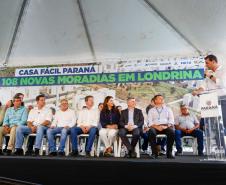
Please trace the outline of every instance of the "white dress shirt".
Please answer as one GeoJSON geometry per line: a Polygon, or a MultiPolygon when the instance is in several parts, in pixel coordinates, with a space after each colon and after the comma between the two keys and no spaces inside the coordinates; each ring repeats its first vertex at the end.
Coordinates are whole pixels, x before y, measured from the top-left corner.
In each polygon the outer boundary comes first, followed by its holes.
{"type": "Polygon", "coordinates": [[[56,112],[53,123],[52,122],[52,126],[59,127],[63,127],[67,126],[72,127],[76,124],[76,119],[75,112],[73,110],[69,109],[68,109],[65,111],[60,110],[56,112]]]}
{"type": "Polygon", "coordinates": [[[138,126],[134,124],[134,108],[132,109],[128,109],[128,123],[126,126],[125,124],[125,128],[128,128],[129,125],[128,124],[130,124],[130,125],[134,127],[132,128],[137,128],[138,126]]]}
{"type": "Polygon", "coordinates": [[[215,78],[216,76],[216,84],[214,81],[207,77],[208,78],[205,78],[203,82],[200,87],[201,87],[206,91],[216,90],[216,91],[218,95],[218,96],[222,96],[226,95],[226,70],[223,66],[219,66],[214,73],[213,71],[212,74],[215,78]]]}
{"type": "Polygon", "coordinates": [[[28,120],[26,121],[33,122],[33,125],[36,126],[40,125],[45,121],[50,121],[51,123],[52,119],[52,115],[53,117],[51,109],[50,109],[46,107],[41,108],[43,109],[38,109],[38,107],[36,107],[30,111],[28,116],[28,120]]]}
{"type": "Polygon", "coordinates": [[[85,108],[86,109],[83,109],[79,112],[78,117],[77,124],[78,128],[80,126],[93,126],[97,127],[99,122],[100,113],[98,109],[94,109],[94,108],[89,109],[85,108]]]}
{"type": "Polygon", "coordinates": [[[174,116],[172,111],[168,106],[167,108],[164,104],[161,108],[155,107],[151,108],[148,113],[148,126],[150,126],[154,124],[160,125],[163,124],[174,124],[174,116]]]}
{"type": "Polygon", "coordinates": [[[133,126],[134,124],[134,109],[128,109],[128,123],[132,124],[133,126]]]}

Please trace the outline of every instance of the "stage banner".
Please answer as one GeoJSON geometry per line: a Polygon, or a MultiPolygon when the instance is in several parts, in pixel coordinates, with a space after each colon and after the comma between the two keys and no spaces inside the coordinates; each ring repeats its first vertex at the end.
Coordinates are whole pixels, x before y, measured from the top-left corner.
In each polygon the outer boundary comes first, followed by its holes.
{"type": "MultiPolygon", "coordinates": [[[[70,74],[66,75],[61,73],[59,75],[53,74],[55,75],[46,74],[49,76],[43,76],[42,70],[40,70],[36,73],[42,73],[38,76],[27,76],[27,72],[25,76],[13,77],[7,77],[9,78],[4,77],[0,78],[0,87],[21,86],[35,86],[58,85],[70,85],[83,84],[118,83],[153,82],[170,81],[193,80],[199,80],[203,79],[204,69],[189,69],[187,70],[182,70],[160,71],[156,71],[134,72],[104,73],[100,73],[80,74],[70,74]]],[[[21,72],[17,70],[17,74],[22,74],[21,72]]],[[[57,71],[59,72],[57,68],[53,71],[57,71]]],[[[65,70],[61,70],[62,73],[65,70]]]]}
{"type": "Polygon", "coordinates": [[[31,86],[43,86],[66,85],[92,84],[131,83],[156,82],[177,81],[181,81],[202,80],[204,75],[204,63],[202,58],[198,57],[184,58],[176,59],[178,58],[158,59],[143,59],[119,61],[111,61],[82,64],[74,64],[50,66],[41,66],[23,67],[7,68],[6,70],[0,71],[0,87],[8,87],[31,86]]]}
{"type": "MultiPolygon", "coordinates": [[[[115,99],[115,106],[120,105],[123,109],[127,107],[127,103],[126,99],[129,97],[136,97],[137,101],[137,106],[145,112],[147,106],[155,94],[162,94],[166,100],[175,111],[175,116],[178,111],[179,104],[184,101],[184,96],[192,92],[194,88],[198,87],[204,76],[204,60],[203,56],[193,57],[144,58],[132,59],[128,58],[120,59],[110,59],[102,61],[89,61],[81,63],[70,61],[66,64],[56,65],[52,65],[30,66],[0,67],[0,100],[3,105],[17,93],[19,92],[24,94],[24,101],[26,105],[36,105],[35,97],[39,94],[45,94],[48,106],[58,109],[59,100],[63,98],[68,99],[71,107],[78,112],[84,105],[84,96],[91,95],[95,97],[95,106],[104,101],[104,97],[111,96],[115,99]]],[[[186,102],[191,101],[187,98],[186,102]]]]}

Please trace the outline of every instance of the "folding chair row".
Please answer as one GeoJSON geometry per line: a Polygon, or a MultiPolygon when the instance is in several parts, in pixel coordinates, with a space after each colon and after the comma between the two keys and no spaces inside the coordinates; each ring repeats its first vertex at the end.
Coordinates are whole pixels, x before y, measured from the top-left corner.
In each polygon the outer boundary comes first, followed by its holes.
{"type": "MultiPolygon", "coordinates": [[[[95,154],[98,158],[100,155],[102,141],[101,141],[100,137],[96,137],[92,147],[91,156],[95,156],[95,154]]],[[[78,136],[79,144],[80,142],[79,148],[80,146],[79,151],[78,149],[80,155],[84,155],[85,153],[85,148],[87,140],[89,136],[89,134],[82,134],[78,136]]],[[[122,143],[122,141],[120,137],[117,137],[113,144],[114,157],[121,157],[122,143]]],[[[42,140],[42,142],[40,152],[41,153],[38,154],[43,155],[43,153],[44,149],[47,156],[48,154],[48,141],[46,135],[45,135],[42,140]]],[[[197,154],[197,140],[195,137],[189,136],[186,136],[182,137],[182,141],[184,141],[186,139],[190,139],[194,140],[192,142],[193,154],[197,154]]],[[[71,150],[70,136],[68,134],[65,146],[65,155],[68,156],[71,150]]],[[[25,135],[23,147],[24,152],[26,152],[27,148],[28,141],[30,137],[36,137],[36,134],[30,134],[26,136],[25,135]]],[[[140,158],[140,146],[139,141],[136,145],[135,149],[136,155],[137,153],[137,158],[140,158]]],[[[166,138],[168,137],[164,134],[160,134],[155,137],[157,138],[166,138]]],[[[59,143],[60,138],[61,134],[57,134],[56,137],[56,143],[59,143]]],[[[127,134],[128,139],[129,138],[132,138],[132,134],[127,134]]],[[[8,134],[4,136],[7,137],[11,136],[8,134]]],[[[58,144],[57,147],[58,149],[58,144]]]]}

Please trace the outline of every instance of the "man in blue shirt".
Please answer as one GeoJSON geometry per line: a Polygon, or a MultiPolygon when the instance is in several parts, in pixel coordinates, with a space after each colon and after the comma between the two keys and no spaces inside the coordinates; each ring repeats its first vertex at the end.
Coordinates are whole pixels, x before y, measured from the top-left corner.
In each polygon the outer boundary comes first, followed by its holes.
{"type": "Polygon", "coordinates": [[[25,125],[27,120],[28,115],[27,110],[24,106],[21,106],[22,101],[20,97],[19,96],[16,96],[13,98],[13,102],[14,106],[7,109],[5,114],[2,127],[0,127],[0,155],[3,154],[2,151],[2,147],[3,139],[5,135],[10,134],[10,137],[7,149],[7,155],[10,155],[13,149],[15,144],[16,130],[17,126],[21,125],[25,125]]]}
{"type": "Polygon", "coordinates": [[[152,153],[151,158],[154,159],[158,158],[158,150],[156,140],[156,136],[159,134],[165,134],[167,137],[167,150],[166,154],[168,159],[174,159],[174,155],[173,157],[172,152],[175,137],[174,124],[174,116],[172,111],[170,107],[165,106],[164,99],[162,95],[158,94],[159,95],[155,95],[153,100],[154,100],[155,107],[151,108],[148,113],[148,123],[149,129],[148,134],[150,145],[151,143],[152,153]]]}

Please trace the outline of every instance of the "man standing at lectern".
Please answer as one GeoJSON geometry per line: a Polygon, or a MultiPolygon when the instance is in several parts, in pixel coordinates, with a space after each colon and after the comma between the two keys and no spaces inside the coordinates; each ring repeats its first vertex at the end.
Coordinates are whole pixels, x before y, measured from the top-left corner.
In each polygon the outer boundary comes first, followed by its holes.
{"type": "Polygon", "coordinates": [[[205,64],[206,68],[205,73],[205,79],[199,88],[193,91],[192,94],[193,96],[198,95],[202,93],[204,91],[209,91],[216,90],[217,94],[218,94],[218,98],[221,102],[222,114],[224,128],[226,128],[226,69],[221,65],[219,65],[217,57],[214,55],[209,55],[205,57],[205,64]]]}

